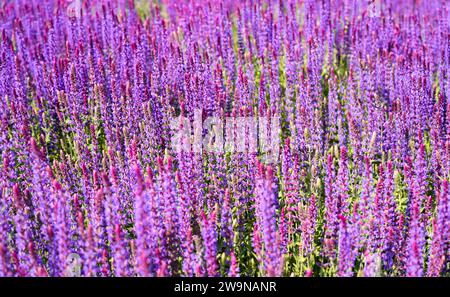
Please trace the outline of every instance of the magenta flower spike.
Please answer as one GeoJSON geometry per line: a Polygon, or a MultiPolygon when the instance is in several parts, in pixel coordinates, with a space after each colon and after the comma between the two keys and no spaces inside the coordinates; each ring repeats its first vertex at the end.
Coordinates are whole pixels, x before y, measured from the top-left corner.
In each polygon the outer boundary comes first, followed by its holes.
{"type": "Polygon", "coordinates": [[[161,276],[189,277],[200,276],[386,276],[450,276],[448,183],[450,166],[450,102],[448,32],[449,1],[377,0],[270,1],[212,0],[181,1],[85,0],[0,1],[0,237],[0,276],[92,276],[96,277],[161,276]]]}

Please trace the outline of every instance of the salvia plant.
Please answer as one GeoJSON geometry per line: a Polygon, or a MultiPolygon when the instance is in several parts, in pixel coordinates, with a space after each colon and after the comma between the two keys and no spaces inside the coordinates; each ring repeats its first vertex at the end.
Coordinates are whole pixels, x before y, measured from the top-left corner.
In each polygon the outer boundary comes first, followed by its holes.
{"type": "Polygon", "coordinates": [[[280,276],[450,276],[450,36],[449,19],[450,2],[443,0],[424,1],[402,0],[243,0],[160,1],[104,0],[0,0],[0,276],[280,276]],[[240,143],[240,150],[229,150],[229,144],[240,143]],[[272,149],[268,159],[262,142],[272,149]],[[216,124],[203,125],[212,118],[216,124]]]}

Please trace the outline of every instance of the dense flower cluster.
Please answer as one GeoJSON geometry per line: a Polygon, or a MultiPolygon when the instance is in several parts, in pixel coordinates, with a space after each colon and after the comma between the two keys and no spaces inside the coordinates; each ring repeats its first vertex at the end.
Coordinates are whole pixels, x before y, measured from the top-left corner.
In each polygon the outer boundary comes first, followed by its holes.
{"type": "MultiPolygon", "coordinates": [[[[450,79],[449,2],[445,0],[425,1],[401,0],[305,0],[185,1],[18,0],[0,1],[0,276],[66,276],[75,273],[88,276],[450,276],[450,79]],[[174,130],[172,119],[182,116],[194,121],[195,110],[202,110],[203,119],[211,116],[223,119],[264,117],[279,122],[279,154],[275,161],[266,162],[261,151],[174,151],[172,144],[174,130]]],[[[246,144],[251,133],[243,133],[246,144]]]]}

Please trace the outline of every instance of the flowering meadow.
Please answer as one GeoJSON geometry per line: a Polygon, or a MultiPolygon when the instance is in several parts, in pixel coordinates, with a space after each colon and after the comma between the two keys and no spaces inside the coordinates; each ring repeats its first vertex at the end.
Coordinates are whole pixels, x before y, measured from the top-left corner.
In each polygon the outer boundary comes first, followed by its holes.
{"type": "Polygon", "coordinates": [[[450,34],[450,3],[445,0],[241,0],[163,0],[157,1],[107,0],[0,0],[0,276],[437,276],[450,276],[450,34]],[[198,146],[194,135],[203,139],[213,132],[202,124],[210,117],[231,127],[222,136],[229,141],[243,144],[240,149],[207,149],[225,127],[198,146]],[[233,125],[237,119],[263,119],[278,125],[269,132],[270,155],[261,146],[261,126],[233,125]],[[178,133],[187,127],[180,119],[200,123],[200,130],[178,133]]]}

